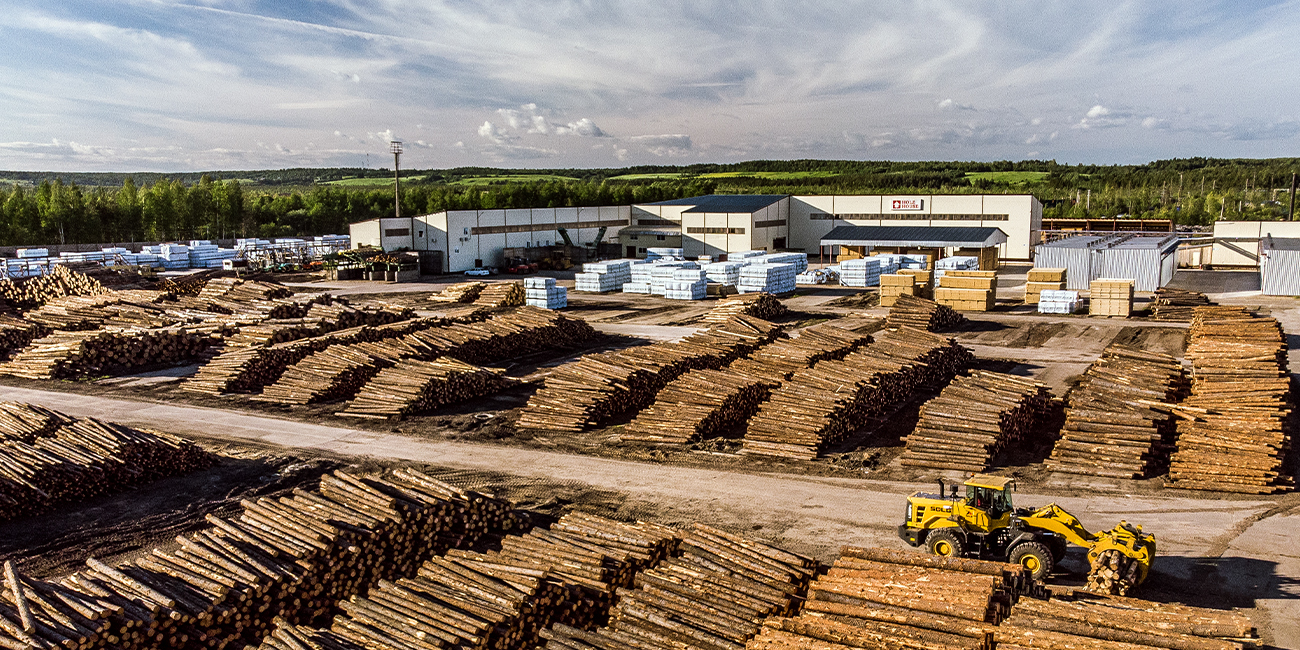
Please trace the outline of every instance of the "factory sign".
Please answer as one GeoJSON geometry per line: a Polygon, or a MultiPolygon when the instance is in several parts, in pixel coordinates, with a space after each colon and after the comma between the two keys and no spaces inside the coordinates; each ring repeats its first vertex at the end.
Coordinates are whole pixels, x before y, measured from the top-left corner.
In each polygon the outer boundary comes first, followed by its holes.
{"type": "Polygon", "coordinates": [[[892,210],[899,211],[918,211],[923,209],[923,199],[892,199],[892,210]]]}

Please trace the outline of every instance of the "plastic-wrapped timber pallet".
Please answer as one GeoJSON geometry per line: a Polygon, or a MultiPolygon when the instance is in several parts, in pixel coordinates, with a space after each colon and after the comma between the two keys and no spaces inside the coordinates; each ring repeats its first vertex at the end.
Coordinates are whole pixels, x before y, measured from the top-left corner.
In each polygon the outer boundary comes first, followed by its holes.
{"type": "Polygon", "coordinates": [[[908,326],[929,331],[942,331],[954,328],[965,322],[966,318],[948,306],[933,301],[907,294],[900,294],[894,302],[886,319],[886,325],[892,327],[908,326]]]}
{"type": "Polygon", "coordinates": [[[1294,406],[1287,363],[1287,344],[1280,325],[1274,318],[1261,318],[1240,307],[1198,306],[1190,331],[1186,358],[1193,363],[1191,396],[1179,406],[1187,408],[1189,417],[1179,422],[1177,448],[1171,460],[1169,487],[1261,494],[1292,490],[1294,479],[1283,472],[1290,445],[1288,418],[1294,406]]]}
{"type": "Polygon", "coordinates": [[[993,650],[997,626],[1015,604],[1043,591],[1019,565],[932,556],[914,552],[888,549],[845,547],[831,570],[811,583],[808,597],[799,616],[777,616],[765,620],[759,634],[745,645],[746,650],[847,650],[851,648],[872,648],[944,650],[952,649],[993,650]]]}
{"type": "Polygon", "coordinates": [[[1096,279],[1091,282],[1089,300],[1089,314],[1093,316],[1117,316],[1126,318],[1130,316],[1133,308],[1134,298],[1134,281],[1130,279],[1096,279]]]}
{"type": "Polygon", "coordinates": [[[1027,271],[1024,303],[1029,304],[1038,304],[1042,292],[1046,290],[1059,291],[1066,289],[1065,268],[1039,268],[1035,267],[1027,271]]]}
{"type": "Polygon", "coordinates": [[[1047,387],[1022,377],[980,370],[954,379],[938,396],[921,407],[919,420],[913,431],[905,439],[906,447],[899,460],[901,466],[979,472],[988,468],[995,454],[1007,447],[1027,442],[1039,433],[1039,426],[1051,408],[1053,400],[1047,387]]]}
{"type": "Polygon", "coordinates": [[[1085,373],[1082,380],[1067,396],[1066,423],[1050,457],[1044,464],[1051,470],[1065,473],[1122,478],[1140,478],[1161,473],[1166,466],[1175,430],[1173,411],[1176,403],[1186,392],[1186,383],[1180,363],[1171,356],[1112,343],[1085,373]]]}
{"type": "Polygon", "coordinates": [[[611,610],[609,625],[589,632],[562,624],[542,633],[548,650],[621,650],[634,647],[643,650],[678,650],[685,647],[703,650],[736,650],[760,631],[760,623],[767,617],[793,615],[818,567],[814,560],[753,540],[698,524],[681,539],[682,555],[637,575],[635,588],[618,589],[619,600],[611,610]]]}
{"type": "Polygon", "coordinates": [[[945,272],[938,280],[938,284],[934,292],[935,301],[956,310],[965,311],[989,311],[995,307],[997,280],[995,271],[981,271],[956,270],[945,272]]]}

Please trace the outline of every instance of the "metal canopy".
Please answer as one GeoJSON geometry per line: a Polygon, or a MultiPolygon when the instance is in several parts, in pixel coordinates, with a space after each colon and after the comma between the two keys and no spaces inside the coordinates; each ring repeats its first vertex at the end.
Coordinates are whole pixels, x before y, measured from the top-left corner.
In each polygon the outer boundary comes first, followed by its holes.
{"type": "Polygon", "coordinates": [[[1007,242],[1007,236],[1001,229],[993,227],[919,226],[862,226],[844,225],[833,228],[819,243],[823,246],[835,246],[901,247],[934,248],[957,247],[962,248],[988,248],[1007,242]]]}

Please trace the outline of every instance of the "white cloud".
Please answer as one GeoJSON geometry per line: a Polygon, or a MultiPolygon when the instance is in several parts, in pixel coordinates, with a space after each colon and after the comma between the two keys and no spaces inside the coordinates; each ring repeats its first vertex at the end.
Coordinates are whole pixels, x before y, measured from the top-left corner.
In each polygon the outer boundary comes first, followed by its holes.
{"type": "Polygon", "coordinates": [[[1080,129],[1103,128],[1113,128],[1128,125],[1133,117],[1133,113],[1128,111],[1115,110],[1099,104],[1090,108],[1085,115],[1074,127],[1080,129]]]}
{"type": "Polygon", "coordinates": [[[581,118],[575,122],[571,122],[564,126],[557,127],[555,131],[559,135],[567,135],[571,134],[583,137],[607,137],[608,135],[589,118],[581,118]]]}
{"type": "Polygon", "coordinates": [[[515,138],[504,132],[490,121],[486,121],[476,130],[479,136],[499,145],[504,144],[508,141],[515,138]]]}
{"type": "Polygon", "coordinates": [[[973,111],[977,110],[973,105],[958,103],[949,98],[943,100],[938,103],[938,108],[941,110],[952,110],[973,111]]]}
{"type": "Polygon", "coordinates": [[[624,138],[624,141],[636,145],[657,156],[683,156],[692,149],[692,142],[689,135],[681,134],[664,134],[662,135],[643,135],[624,138]]]}

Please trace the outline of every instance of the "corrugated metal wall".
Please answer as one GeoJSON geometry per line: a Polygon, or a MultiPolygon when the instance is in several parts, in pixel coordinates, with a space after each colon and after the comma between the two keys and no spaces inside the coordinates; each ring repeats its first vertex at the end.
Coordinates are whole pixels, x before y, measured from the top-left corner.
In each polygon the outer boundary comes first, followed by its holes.
{"type": "Polygon", "coordinates": [[[1178,240],[1176,236],[1164,237],[1137,237],[1129,235],[1111,235],[1107,236],[1078,236],[1038,246],[1035,255],[1035,266],[1047,268],[1066,268],[1067,290],[1086,290],[1095,278],[1122,278],[1135,280],[1135,291],[1152,292],[1171,281],[1177,268],[1178,240]]]}
{"type": "Polygon", "coordinates": [[[1279,248],[1263,249],[1260,261],[1261,275],[1261,290],[1264,295],[1279,296],[1300,296],[1300,250],[1279,248]]]}

